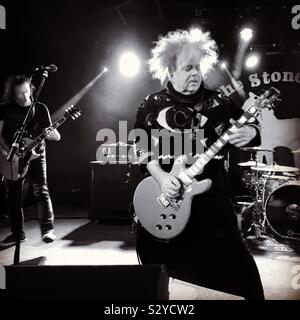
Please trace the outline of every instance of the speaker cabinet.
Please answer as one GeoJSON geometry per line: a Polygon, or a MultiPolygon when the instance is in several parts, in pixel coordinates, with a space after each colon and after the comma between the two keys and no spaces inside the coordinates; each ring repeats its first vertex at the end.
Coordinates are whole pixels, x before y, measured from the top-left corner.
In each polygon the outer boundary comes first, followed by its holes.
{"type": "Polygon", "coordinates": [[[115,163],[101,164],[101,162],[96,161],[90,163],[91,180],[90,195],[89,218],[93,219],[110,221],[129,222],[131,221],[131,215],[130,211],[132,206],[133,195],[136,187],[142,178],[139,166],[126,163],[115,163]]]}
{"type": "Polygon", "coordinates": [[[130,299],[139,300],[167,300],[169,296],[168,289],[169,278],[163,265],[147,265],[141,266],[137,265],[91,266],[19,266],[6,266],[6,287],[9,298],[29,299],[74,300],[126,300],[130,299]]]}

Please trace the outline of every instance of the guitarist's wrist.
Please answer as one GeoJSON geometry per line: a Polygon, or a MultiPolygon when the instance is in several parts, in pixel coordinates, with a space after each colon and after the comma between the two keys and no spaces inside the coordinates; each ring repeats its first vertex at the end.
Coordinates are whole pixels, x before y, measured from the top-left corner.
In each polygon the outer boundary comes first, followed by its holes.
{"type": "Polygon", "coordinates": [[[161,185],[163,183],[164,177],[165,179],[168,175],[168,173],[163,170],[160,165],[158,161],[157,160],[153,160],[147,164],[147,168],[153,178],[161,185]]]}
{"type": "Polygon", "coordinates": [[[155,172],[155,174],[152,174],[152,177],[157,181],[161,188],[162,188],[166,181],[166,179],[169,179],[170,175],[170,174],[166,172],[161,169],[161,170],[155,172]]]}
{"type": "Polygon", "coordinates": [[[162,186],[166,178],[169,177],[169,173],[163,171],[161,172],[154,177],[158,182],[161,186],[162,186]]]}

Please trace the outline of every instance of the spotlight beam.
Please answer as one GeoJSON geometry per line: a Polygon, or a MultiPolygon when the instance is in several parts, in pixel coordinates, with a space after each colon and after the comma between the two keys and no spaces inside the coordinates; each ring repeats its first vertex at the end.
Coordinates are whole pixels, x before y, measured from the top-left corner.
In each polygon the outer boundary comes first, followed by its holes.
{"type": "Polygon", "coordinates": [[[247,49],[249,45],[250,40],[251,40],[253,35],[253,31],[248,28],[244,28],[240,33],[240,40],[238,48],[235,57],[235,61],[233,67],[232,73],[235,78],[235,79],[239,79],[241,75],[242,71],[243,61],[245,57],[247,49]]]}
{"type": "Polygon", "coordinates": [[[235,60],[233,69],[232,73],[233,75],[236,79],[240,78],[242,71],[243,59],[244,61],[245,56],[249,43],[245,41],[241,41],[239,44],[235,57],[235,60]]]}
{"type": "Polygon", "coordinates": [[[244,98],[246,97],[246,93],[244,89],[241,89],[241,88],[234,76],[231,74],[227,67],[225,63],[222,63],[222,68],[227,74],[230,79],[231,82],[234,88],[239,95],[240,97],[244,98]]]}
{"type": "Polygon", "coordinates": [[[92,87],[103,75],[103,74],[107,72],[108,70],[105,66],[103,70],[100,74],[99,74],[93,79],[82,89],[77,93],[68,101],[51,115],[52,120],[53,119],[56,119],[60,117],[65,111],[65,109],[69,107],[71,105],[76,105],[82,98],[92,87]]]}

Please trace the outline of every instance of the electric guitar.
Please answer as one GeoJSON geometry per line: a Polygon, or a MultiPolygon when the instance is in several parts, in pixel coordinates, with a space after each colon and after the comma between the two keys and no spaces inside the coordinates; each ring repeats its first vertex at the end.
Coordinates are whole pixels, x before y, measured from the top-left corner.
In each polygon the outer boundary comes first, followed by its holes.
{"type": "Polygon", "coordinates": [[[198,182],[195,177],[203,172],[205,165],[218,154],[218,153],[227,143],[229,139],[229,135],[237,128],[241,127],[254,117],[256,118],[263,108],[270,109],[274,107],[274,103],[280,93],[278,90],[272,87],[270,90],[265,91],[262,95],[257,97],[255,101],[232,126],[228,129],[202,154],[195,160],[194,164],[187,168],[186,165],[185,156],[181,156],[176,159],[170,173],[176,177],[182,185],[180,195],[177,199],[172,199],[163,194],[157,181],[151,176],[144,179],[137,187],[134,194],[133,202],[136,216],[144,228],[155,237],[161,239],[171,239],[179,235],[185,228],[189,220],[190,216],[192,200],[195,195],[206,192],[211,186],[212,182],[209,178],[198,182]]]}
{"type": "Polygon", "coordinates": [[[81,115],[81,110],[76,106],[72,105],[66,109],[64,115],[62,116],[49,127],[43,130],[42,133],[33,140],[29,138],[23,138],[21,142],[20,147],[18,151],[10,163],[7,161],[7,157],[0,151],[0,172],[6,179],[10,180],[15,181],[25,176],[28,170],[31,161],[40,157],[39,149],[45,138],[61,125],[68,119],[71,118],[74,120],[81,115]]]}

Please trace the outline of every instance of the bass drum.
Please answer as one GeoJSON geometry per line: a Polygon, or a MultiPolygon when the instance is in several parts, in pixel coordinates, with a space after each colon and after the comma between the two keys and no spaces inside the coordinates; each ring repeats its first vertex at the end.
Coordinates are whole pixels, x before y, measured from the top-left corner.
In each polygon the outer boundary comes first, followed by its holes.
{"type": "Polygon", "coordinates": [[[271,193],[268,197],[265,204],[265,210],[266,220],[271,230],[274,234],[287,239],[296,240],[300,241],[300,181],[291,181],[283,185],[282,185],[271,193]]]}

